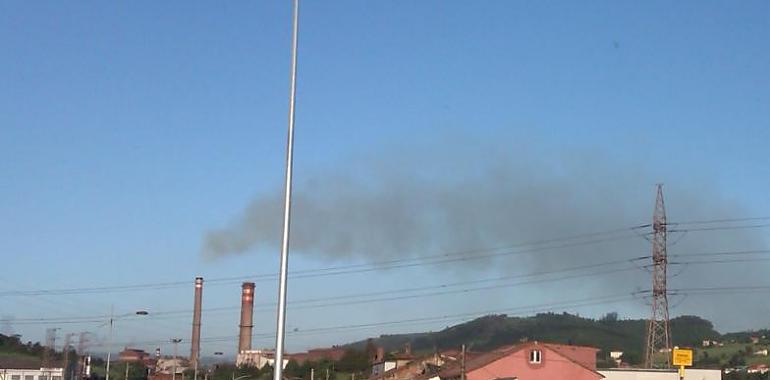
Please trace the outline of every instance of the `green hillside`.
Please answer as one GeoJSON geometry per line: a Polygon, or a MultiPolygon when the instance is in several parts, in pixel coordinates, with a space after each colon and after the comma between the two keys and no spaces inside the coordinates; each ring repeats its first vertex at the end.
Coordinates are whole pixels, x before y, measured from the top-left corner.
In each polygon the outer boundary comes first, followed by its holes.
{"type": "MultiPolygon", "coordinates": [[[[645,331],[645,320],[618,319],[616,313],[611,313],[600,319],[591,319],[569,314],[542,313],[531,317],[509,317],[505,315],[489,315],[436,332],[396,335],[384,335],[375,339],[375,343],[382,346],[388,351],[398,350],[408,342],[414,351],[423,352],[430,352],[436,349],[459,348],[463,343],[475,351],[481,351],[508,344],[516,343],[526,339],[569,344],[590,345],[601,349],[600,358],[607,356],[609,351],[616,350],[624,351],[625,360],[635,365],[641,361],[645,331]]],[[[671,320],[673,345],[693,347],[698,346],[705,339],[718,339],[722,336],[715,330],[711,322],[695,316],[681,316],[671,320]]],[[[351,344],[356,348],[362,348],[367,342],[362,341],[351,344]]]]}

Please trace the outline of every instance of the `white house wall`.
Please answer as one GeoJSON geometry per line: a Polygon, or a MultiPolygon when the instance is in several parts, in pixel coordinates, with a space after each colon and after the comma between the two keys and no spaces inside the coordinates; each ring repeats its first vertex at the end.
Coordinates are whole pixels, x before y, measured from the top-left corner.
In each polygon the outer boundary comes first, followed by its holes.
{"type": "MultiPolygon", "coordinates": [[[[601,369],[597,371],[602,374],[606,380],[679,380],[678,373],[674,370],[669,370],[665,371],[659,370],[644,370],[622,369],[601,369]]],[[[686,369],[684,380],[721,380],[721,370],[686,369]]]]}

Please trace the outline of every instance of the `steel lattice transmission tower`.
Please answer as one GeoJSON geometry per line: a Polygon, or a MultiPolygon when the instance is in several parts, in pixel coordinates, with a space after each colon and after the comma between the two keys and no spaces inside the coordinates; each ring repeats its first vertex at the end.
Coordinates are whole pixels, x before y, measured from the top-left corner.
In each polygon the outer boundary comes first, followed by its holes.
{"type": "Polygon", "coordinates": [[[666,249],[667,243],[667,226],[662,184],[658,184],[656,202],[653,217],[651,242],[652,246],[652,258],[653,262],[652,269],[652,313],[647,325],[647,332],[645,362],[647,368],[655,367],[654,358],[655,354],[661,351],[665,352],[665,368],[670,367],[670,361],[671,337],[669,323],[669,317],[667,293],[667,253],[666,249]]]}

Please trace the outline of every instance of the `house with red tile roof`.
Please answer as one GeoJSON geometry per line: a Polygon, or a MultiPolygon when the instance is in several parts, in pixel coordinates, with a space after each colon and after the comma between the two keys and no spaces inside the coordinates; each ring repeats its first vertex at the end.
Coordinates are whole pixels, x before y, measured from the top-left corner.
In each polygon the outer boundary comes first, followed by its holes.
{"type": "Polygon", "coordinates": [[[460,380],[463,370],[467,380],[498,380],[502,379],[535,380],[598,380],[605,377],[596,370],[596,354],[598,349],[592,347],[554,344],[533,341],[510,346],[506,346],[478,356],[472,359],[466,358],[464,367],[461,362],[454,362],[445,366],[436,374],[426,374],[416,379],[421,380],[460,380]]]}

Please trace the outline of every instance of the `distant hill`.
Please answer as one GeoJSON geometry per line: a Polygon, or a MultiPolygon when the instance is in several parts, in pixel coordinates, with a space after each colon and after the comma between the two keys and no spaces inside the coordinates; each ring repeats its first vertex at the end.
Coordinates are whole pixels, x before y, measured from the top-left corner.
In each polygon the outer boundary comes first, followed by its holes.
{"type": "Polygon", "coordinates": [[[750,337],[770,337],[770,330],[766,329],[761,329],[759,330],[727,333],[722,336],[722,340],[728,340],[737,342],[741,343],[745,343],[750,342],[750,337]]]}
{"type": "MultiPolygon", "coordinates": [[[[472,351],[482,351],[508,344],[513,344],[526,339],[561,343],[593,346],[601,349],[600,358],[612,350],[624,351],[626,360],[634,364],[641,361],[646,327],[646,320],[618,319],[616,313],[610,313],[598,320],[567,314],[544,313],[529,317],[509,317],[505,315],[489,315],[435,332],[391,335],[382,335],[373,342],[384,347],[386,351],[397,351],[409,342],[414,352],[431,352],[437,349],[459,348],[463,343],[472,351]]],[[[671,320],[672,339],[674,345],[696,347],[705,339],[720,339],[721,335],[715,330],[711,322],[696,316],[681,316],[671,320]]],[[[366,345],[366,340],[349,344],[354,348],[361,349],[366,345]]]]}

